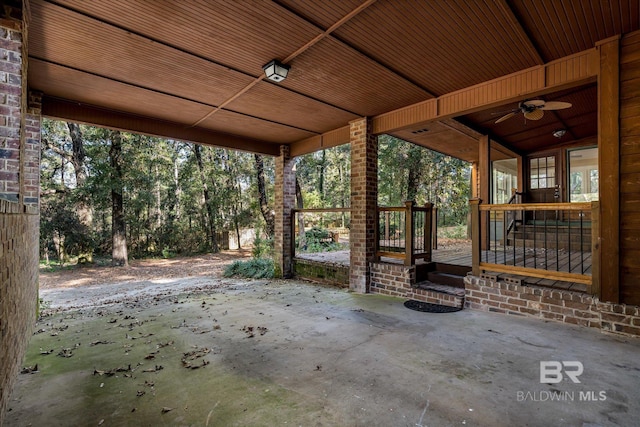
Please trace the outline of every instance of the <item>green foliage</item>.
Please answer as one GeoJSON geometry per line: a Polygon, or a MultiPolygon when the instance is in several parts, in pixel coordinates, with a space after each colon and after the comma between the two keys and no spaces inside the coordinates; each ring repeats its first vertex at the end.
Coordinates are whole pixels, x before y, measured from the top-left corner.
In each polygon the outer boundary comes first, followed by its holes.
{"type": "Polygon", "coordinates": [[[385,206],[402,206],[405,200],[414,199],[419,206],[427,202],[434,203],[439,212],[439,225],[453,225],[465,223],[468,210],[468,201],[470,194],[470,168],[468,163],[433,151],[421,148],[415,145],[388,135],[381,135],[379,139],[379,154],[378,158],[379,174],[379,183],[378,204],[385,206]]]}
{"type": "MultiPolygon", "coordinates": [[[[211,236],[216,236],[218,246],[224,246],[220,240],[223,232],[248,227],[264,227],[257,196],[257,186],[253,155],[214,147],[202,146],[200,151],[203,169],[200,175],[192,143],[162,139],[138,134],[122,133],[122,154],[125,161],[120,182],[114,182],[109,159],[111,131],[84,125],[80,126],[85,154],[83,170],[86,177],[83,185],[77,185],[75,171],[71,164],[73,149],[67,123],[44,119],[41,171],[41,184],[43,192],[43,210],[51,206],[42,218],[41,251],[43,258],[55,254],[52,232],[62,230],[70,258],[75,250],[71,247],[80,245],[99,257],[111,254],[111,189],[117,187],[123,188],[127,243],[129,254],[136,258],[208,252],[214,250],[211,236]],[[83,203],[91,214],[90,221],[85,221],[75,213],[79,203],[83,203]],[[202,202],[205,187],[211,196],[208,205],[202,202]],[[72,235],[73,229],[81,231],[78,235],[72,235]]],[[[267,197],[273,197],[274,159],[264,158],[267,197]]]]}
{"type": "Polygon", "coordinates": [[[323,252],[335,251],[344,249],[344,247],[338,243],[333,241],[333,235],[328,229],[315,226],[306,231],[305,234],[306,246],[302,248],[302,251],[310,253],[323,252]]]}
{"type": "Polygon", "coordinates": [[[274,243],[273,239],[266,238],[266,239],[260,237],[259,234],[261,233],[257,233],[253,243],[252,254],[253,258],[257,259],[268,258],[272,258],[274,251],[274,243]]]}
{"type": "Polygon", "coordinates": [[[274,262],[270,259],[263,258],[259,259],[254,259],[246,261],[236,261],[226,267],[223,273],[224,277],[233,277],[254,278],[258,279],[263,278],[271,278],[275,277],[274,262]]]}
{"type": "MultiPolygon", "coordinates": [[[[123,188],[127,246],[130,255],[137,258],[152,256],[166,257],[214,251],[222,232],[234,233],[244,227],[266,229],[258,199],[257,179],[253,154],[206,146],[199,147],[200,165],[193,144],[122,132],[122,155],[125,160],[119,182],[114,182],[109,159],[112,131],[80,124],[84,153],[81,180],[72,163],[73,143],[66,123],[44,119],[41,169],[42,205],[40,250],[43,257],[74,259],[86,255],[101,258],[110,256],[112,243],[111,190],[117,187],[123,188]],[[205,189],[209,196],[205,204],[205,189]]],[[[469,167],[466,163],[386,135],[379,138],[379,204],[399,206],[409,197],[414,197],[419,205],[429,201],[438,206],[440,227],[466,223],[469,188],[469,167]]],[[[350,205],[351,147],[347,144],[297,157],[296,172],[305,208],[344,208],[350,205]]],[[[316,226],[307,232],[303,242],[306,251],[322,251],[343,249],[343,245],[333,242],[327,228],[349,229],[350,215],[341,211],[328,214],[304,213],[305,227],[316,226]]],[[[275,162],[273,158],[263,157],[267,199],[272,201],[274,196],[275,162]]],[[[273,256],[273,241],[257,238],[253,250],[254,258],[268,258],[273,256]]]]}
{"type": "Polygon", "coordinates": [[[438,227],[438,237],[453,239],[467,239],[467,224],[461,224],[456,226],[444,227],[438,227]]]}

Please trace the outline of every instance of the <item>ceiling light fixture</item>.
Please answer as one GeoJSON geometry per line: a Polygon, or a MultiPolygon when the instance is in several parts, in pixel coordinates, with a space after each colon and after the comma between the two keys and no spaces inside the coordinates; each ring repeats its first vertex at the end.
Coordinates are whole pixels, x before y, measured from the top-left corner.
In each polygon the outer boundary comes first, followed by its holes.
{"type": "Polygon", "coordinates": [[[266,78],[272,81],[277,82],[282,82],[287,76],[290,69],[290,66],[284,64],[279,61],[274,59],[267,64],[263,66],[266,78]]]}
{"type": "Polygon", "coordinates": [[[557,138],[561,138],[566,134],[566,130],[564,129],[558,129],[552,133],[553,136],[557,138]]]}

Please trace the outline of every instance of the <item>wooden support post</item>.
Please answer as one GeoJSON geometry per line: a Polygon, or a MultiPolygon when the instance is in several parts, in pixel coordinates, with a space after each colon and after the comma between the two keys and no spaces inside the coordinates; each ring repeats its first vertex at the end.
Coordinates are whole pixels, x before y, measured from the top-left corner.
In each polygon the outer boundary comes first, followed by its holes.
{"type": "Polygon", "coordinates": [[[598,231],[600,228],[600,201],[595,201],[590,204],[592,205],[591,212],[591,236],[592,241],[591,246],[591,252],[592,262],[591,271],[592,277],[591,294],[601,299],[601,291],[600,280],[601,276],[600,259],[600,245],[598,231]]]}
{"type": "MultiPolygon", "coordinates": [[[[487,203],[490,203],[491,187],[491,145],[489,136],[485,135],[479,139],[479,153],[478,174],[479,184],[478,197],[487,203]]],[[[481,245],[481,249],[484,250],[488,249],[488,241],[489,233],[485,231],[489,230],[489,225],[487,216],[483,215],[480,218],[480,228],[486,232],[482,234],[488,238],[482,238],[481,245]]]]}
{"type": "Polygon", "coordinates": [[[481,272],[479,264],[480,264],[481,243],[480,240],[481,236],[480,227],[480,213],[479,206],[482,200],[478,199],[473,199],[469,201],[470,206],[472,235],[472,274],[475,276],[480,276],[481,272]]]}
{"type": "Polygon", "coordinates": [[[389,210],[384,212],[385,218],[384,236],[384,240],[386,241],[390,240],[390,214],[389,210]]]}
{"type": "Polygon", "coordinates": [[[426,253],[424,260],[427,262],[431,262],[432,258],[432,242],[434,238],[433,231],[433,209],[434,211],[433,203],[427,202],[425,205],[426,212],[425,210],[424,236],[424,246],[423,244],[425,255],[426,253]]]}
{"type": "Polygon", "coordinates": [[[413,217],[413,211],[414,201],[405,201],[405,253],[404,266],[411,266],[413,262],[414,237],[415,231],[413,217]]]}
{"type": "Polygon", "coordinates": [[[432,249],[437,251],[438,247],[438,235],[437,237],[438,229],[438,208],[432,204],[432,249]]]}
{"type": "Polygon", "coordinates": [[[296,213],[296,209],[292,209],[291,212],[291,229],[290,250],[292,261],[295,257],[296,245],[296,217],[297,217],[296,213]]]}
{"type": "Polygon", "coordinates": [[[619,279],[620,273],[620,143],[619,112],[620,108],[619,85],[619,38],[615,37],[604,41],[597,45],[600,55],[600,68],[598,78],[598,137],[599,181],[599,197],[601,204],[600,230],[595,230],[600,239],[600,276],[601,296],[602,300],[617,303],[620,298],[619,279]]]}

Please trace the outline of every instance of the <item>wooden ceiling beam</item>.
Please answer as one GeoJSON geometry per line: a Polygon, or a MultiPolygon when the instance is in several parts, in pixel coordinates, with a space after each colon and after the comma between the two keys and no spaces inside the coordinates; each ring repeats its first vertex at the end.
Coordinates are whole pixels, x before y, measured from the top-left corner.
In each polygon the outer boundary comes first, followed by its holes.
{"type": "Polygon", "coordinates": [[[58,119],[82,123],[148,135],[179,140],[249,152],[273,156],[279,155],[280,151],[279,144],[226,134],[196,127],[188,127],[183,124],[134,115],[62,99],[45,96],[43,97],[42,112],[43,116],[58,119]]]}
{"type": "MultiPolygon", "coordinates": [[[[314,45],[330,35],[330,34],[359,13],[375,2],[377,0],[366,0],[365,2],[342,18],[328,29],[322,32],[302,46],[286,57],[282,62],[286,64],[309,49],[314,45]]],[[[192,126],[196,126],[217,112],[223,109],[229,104],[244,94],[256,85],[265,79],[265,74],[261,74],[257,77],[245,87],[213,109],[203,117],[193,124],[192,126]]]]}
{"type": "Polygon", "coordinates": [[[528,96],[545,94],[596,81],[598,73],[599,53],[597,49],[593,48],[560,59],[541,66],[534,67],[514,73],[419,103],[373,117],[373,132],[377,134],[387,133],[435,121],[464,115],[499,106],[511,102],[517,102],[528,96]]]}
{"type": "Polygon", "coordinates": [[[545,62],[539,50],[535,45],[534,41],[530,38],[526,29],[522,27],[521,20],[517,17],[512,9],[506,1],[507,0],[499,0],[495,2],[503,11],[508,18],[512,26],[521,42],[521,46],[535,59],[538,65],[543,65],[545,62]]]}

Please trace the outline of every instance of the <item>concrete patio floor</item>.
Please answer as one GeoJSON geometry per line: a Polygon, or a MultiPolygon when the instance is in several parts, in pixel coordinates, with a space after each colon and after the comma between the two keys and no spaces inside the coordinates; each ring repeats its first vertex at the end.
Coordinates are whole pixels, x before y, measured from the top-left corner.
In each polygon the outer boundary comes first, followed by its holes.
{"type": "Polygon", "coordinates": [[[376,295],[357,295],[344,290],[296,281],[249,281],[208,278],[189,278],[161,283],[142,282],[96,287],[94,297],[83,299],[62,290],[44,296],[62,311],[40,320],[32,338],[24,366],[38,366],[38,373],[20,375],[4,421],[6,426],[153,426],[164,425],[225,426],[453,426],[560,426],[637,425],[640,414],[640,340],[604,334],[588,329],[524,318],[468,310],[447,314],[432,314],[406,310],[402,300],[376,295]],[[580,361],[585,368],[577,384],[567,376],[558,384],[540,383],[540,361],[580,361]],[[133,288],[154,290],[119,297],[118,291],[133,288]]]}

